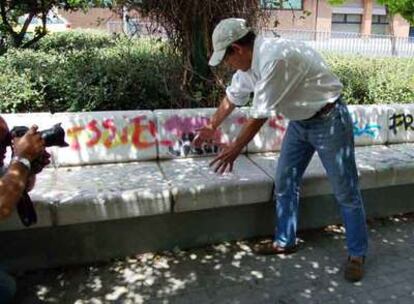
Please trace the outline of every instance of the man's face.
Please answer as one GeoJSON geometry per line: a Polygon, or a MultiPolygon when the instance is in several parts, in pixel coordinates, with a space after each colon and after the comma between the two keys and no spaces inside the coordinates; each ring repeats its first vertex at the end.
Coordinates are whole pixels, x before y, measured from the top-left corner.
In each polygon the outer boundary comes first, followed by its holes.
{"type": "Polygon", "coordinates": [[[232,69],[247,71],[251,68],[252,54],[251,50],[249,47],[243,46],[237,44],[233,44],[232,47],[233,49],[231,53],[227,54],[226,55],[223,60],[226,66],[232,69]]]}
{"type": "Polygon", "coordinates": [[[1,168],[4,164],[4,159],[6,155],[7,147],[8,143],[9,131],[8,127],[6,123],[2,117],[0,117],[0,166],[1,168]]]}

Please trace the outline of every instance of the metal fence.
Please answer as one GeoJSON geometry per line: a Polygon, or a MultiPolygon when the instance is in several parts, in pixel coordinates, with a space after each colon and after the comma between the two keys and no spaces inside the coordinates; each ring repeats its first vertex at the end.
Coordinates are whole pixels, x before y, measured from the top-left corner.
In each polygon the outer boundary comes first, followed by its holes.
{"type": "MultiPolygon", "coordinates": [[[[317,50],[341,53],[356,54],[372,56],[385,56],[414,57],[414,37],[395,37],[388,35],[363,35],[359,33],[345,32],[324,32],[308,30],[286,30],[274,28],[262,28],[261,31],[265,36],[276,36],[284,38],[303,41],[317,50]]],[[[107,30],[111,33],[125,33],[132,37],[136,37],[149,36],[165,38],[167,37],[165,30],[160,26],[150,22],[143,22],[136,19],[131,19],[125,24],[120,21],[111,21],[107,23],[107,30]]]]}
{"type": "Polygon", "coordinates": [[[388,35],[363,35],[359,33],[339,32],[321,32],[306,30],[284,30],[273,28],[263,28],[262,33],[266,36],[277,36],[289,39],[300,40],[308,44],[317,50],[343,53],[367,55],[372,56],[387,56],[410,57],[414,57],[414,37],[395,37],[388,35]]]}
{"type": "Polygon", "coordinates": [[[143,22],[136,19],[131,19],[125,24],[121,21],[109,21],[107,24],[107,31],[110,33],[124,33],[131,37],[139,37],[148,36],[165,38],[167,36],[164,28],[154,23],[150,22],[143,22]]]}

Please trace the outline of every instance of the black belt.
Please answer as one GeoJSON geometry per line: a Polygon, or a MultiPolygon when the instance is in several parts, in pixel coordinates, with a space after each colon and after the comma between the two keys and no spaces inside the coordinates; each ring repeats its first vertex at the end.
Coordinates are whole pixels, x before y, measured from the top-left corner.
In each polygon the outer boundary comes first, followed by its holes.
{"type": "Polygon", "coordinates": [[[340,99],[341,98],[339,98],[334,101],[335,102],[329,103],[328,103],[324,106],[317,112],[311,117],[305,120],[312,120],[310,119],[320,118],[327,115],[328,114],[333,110],[340,99]]]}

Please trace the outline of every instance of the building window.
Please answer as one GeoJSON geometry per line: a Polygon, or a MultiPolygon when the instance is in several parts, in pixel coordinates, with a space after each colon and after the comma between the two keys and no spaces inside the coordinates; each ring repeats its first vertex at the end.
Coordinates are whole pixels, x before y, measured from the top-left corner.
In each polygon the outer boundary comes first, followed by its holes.
{"type": "Polygon", "coordinates": [[[386,15],[373,15],[372,18],[372,24],[371,33],[373,34],[384,35],[389,35],[388,22],[389,24],[388,19],[386,15]]]}
{"type": "Polygon", "coordinates": [[[362,15],[358,14],[332,14],[332,25],[331,30],[332,32],[353,33],[359,33],[361,29],[361,27],[362,15]]]}
{"type": "Polygon", "coordinates": [[[361,24],[362,19],[362,15],[358,14],[333,14],[332,17],[332,23],[343,24],[361,24]]]}
{"type": "Polygon", "coordinates": [[[265,9],[278,10],[303,10],[303,0],[261,0],[261,8],[265,9]]]}
{"type": "Polygon", "coordinates": [[[372,24],[389,24],[388,19],[386,15],[373,15],[372,18],[372,24]]]}

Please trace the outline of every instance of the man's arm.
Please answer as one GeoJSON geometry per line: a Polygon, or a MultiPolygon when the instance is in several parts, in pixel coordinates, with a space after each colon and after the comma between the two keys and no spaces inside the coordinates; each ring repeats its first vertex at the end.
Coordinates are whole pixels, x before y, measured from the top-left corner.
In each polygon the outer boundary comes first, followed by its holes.
{"type": "Polygon", "coordinates": [[[7,218],[12,212],[15,208],[17,203],[21,197],[23,193],[26,188],[30,172],[28,168],[21,163],[17,162],[12,162],[9,167],[6,173],[0,180],[0,219],[7,218]]]}
{"type": "Polygon", "coordinates": [[[213,116],[212,116],[210,124],[212,128],[217,129],[220,124],[230,115],[235,108],[236,107],[234,104],[230,102],[227,96],[225,96],[213,116]]]}
{"type": "Polygon", "coordinates": [[[260,119],[249,119],[246,124],[241,131],[239,135],[235,141],[224,149],[210,164],[210,166],[215,165],[215,172],[223,173],[227,171],[231,172],[233,169],[233,164],[236,159],[241,152],[244,146],[246,146],[256,134],[260,129],[265,122],[266,122],[267,118],[262,118],[260,119]]]}
{"type": "MultiPolygon", "coordinates": [[[[0,180],[0,219],[8,217],[14,209],[22,196],[23,192],[31,186],[29,182],[30,178],[30,169],[23,163],[19,161],[12,161],[6,173],[0,180]]],[[[37,130],[37,126],[33,126],[29,130],[23,137],[14,139],[13,142],[14,154],[19,157],[24,158],[31,162],[35,159],[42,153],[44,153],[44,142],[37,130]]]]}
{"type": "Polygon", "coordinates": [[[215,133],[217,129],[220,125],[231,113],[235,109],[235,105],[229,101],[226,95],[222,100],[219,106],[216,111],[213,115],[209,124],[197,130],[197,134],[193,142],[194,146],[200,146],[204,141],[209,140],[214,138],[215,133]]]}

